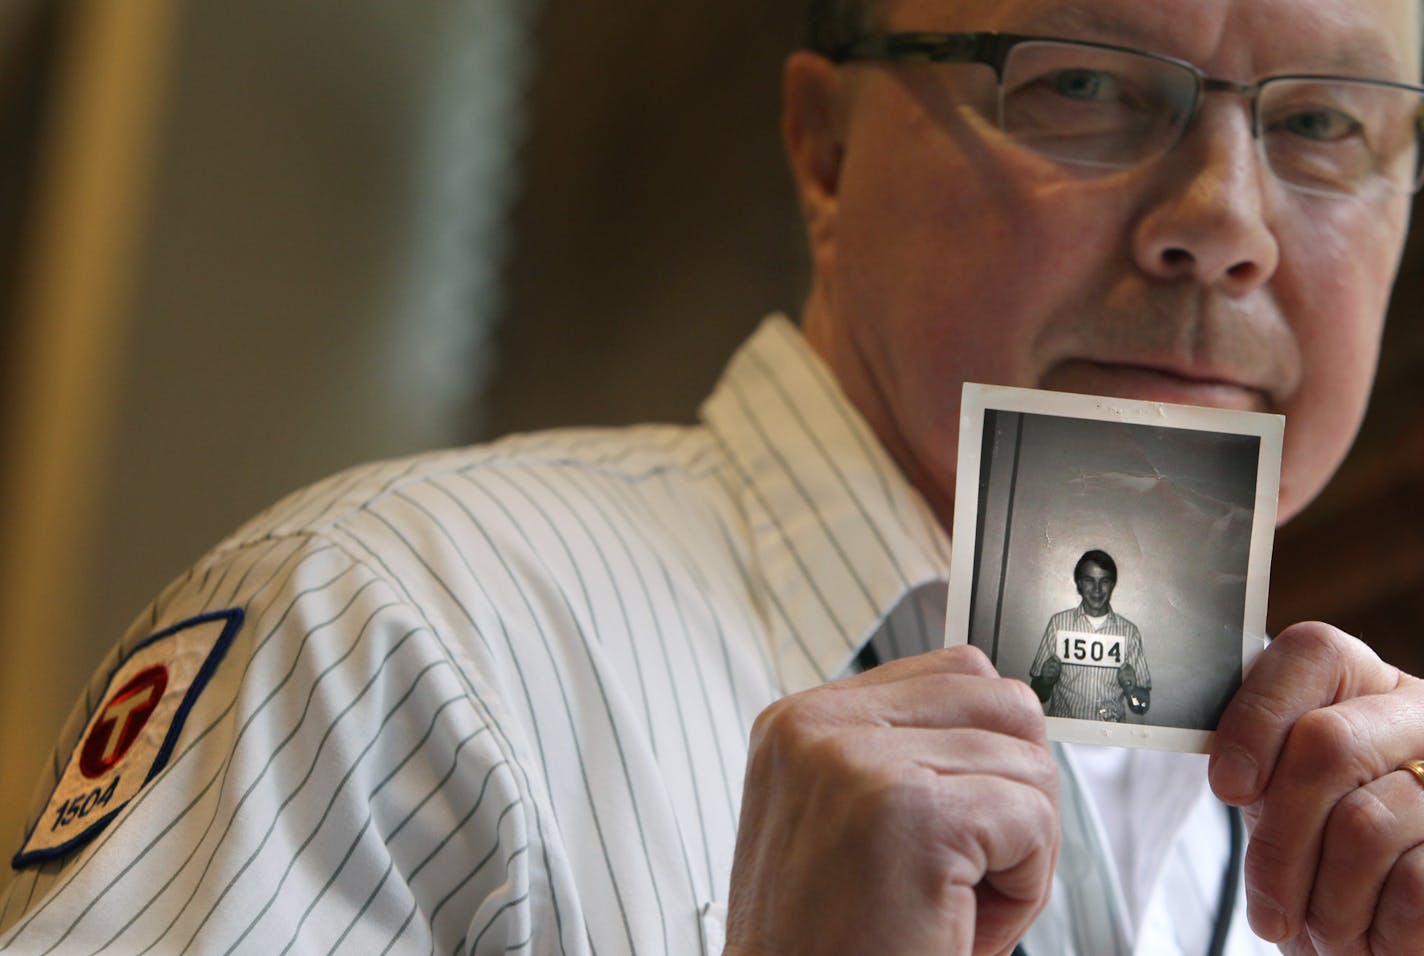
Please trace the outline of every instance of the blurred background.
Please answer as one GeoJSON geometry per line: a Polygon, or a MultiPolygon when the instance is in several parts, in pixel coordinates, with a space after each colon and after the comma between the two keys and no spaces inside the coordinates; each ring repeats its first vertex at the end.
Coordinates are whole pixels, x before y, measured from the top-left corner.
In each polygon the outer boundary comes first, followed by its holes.
{"type": "MultiPolygon", "coordinates": [[[[91,668],[153,594],[227,531],[283,493],[351,464],[525,429],[568,424],[690,419],[729,353],[767,311],[798,309],[806,271],[793,195],[781,163],[776,119],[779,60],[797,39],[800,1],[671,5],[661,0],[428,0],[355,4],[338,0],[2,0],[0,7],[0,640],[0,856],[13,852],[34,776],[91,668]]],[[[1271,600],[1271,625],[1324,618],[1360,634],[1391,662],[1424,672],[1424,337],[1424,242],[1408,249],[1373,406],[1356,452],[1324,497],[1278,535],[1271,600]]]]}

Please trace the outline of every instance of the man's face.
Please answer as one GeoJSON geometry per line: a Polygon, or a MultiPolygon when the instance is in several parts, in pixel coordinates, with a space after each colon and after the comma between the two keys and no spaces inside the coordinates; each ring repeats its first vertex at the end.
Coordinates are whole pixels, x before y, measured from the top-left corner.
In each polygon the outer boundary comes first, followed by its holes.
{"type": "Polygon", "coordinates": [[[1093,562],[1086,562],[1076,577],[1076,586],[1085,610],[1094,617],[1100,617],[1108,612],[1115,583],[1115,578],[1110,572],[1093,562]]]}
{"type": "MultiPolygon", "coordinates": [[[[1064,165],[1012,145],[976,107],[996,95],[992,71],[982,66],[853,64],[835,70],[839,139],[823,205],[807,205],[817,282],[805,316],[805,330],[887,446],[946,523],[952,511],[961,383],[970,381],[1282,413],[1288,417],[1279,511],[1283,520],[1301,509],[1327,481],[1348,449],[1367,404],[1388,297],[1407,226],[1409,198],[1329,198],[1292,190],[1273,179],[1259,155],[1247,103],[1239,97],[1211,92],[1180,143],[1168,155],[1136,169],[1104,171],[1064,165]]],[[[1244,83],[1279,73],[1333,73],[1413,82],[1418,77],[1416,0],[1212,0],[1167,4],[1117,0],[891,0],[884,25],[891,30],[995,30],[1117,43],[1187,59],[1214,76],[1244,83]]]]}

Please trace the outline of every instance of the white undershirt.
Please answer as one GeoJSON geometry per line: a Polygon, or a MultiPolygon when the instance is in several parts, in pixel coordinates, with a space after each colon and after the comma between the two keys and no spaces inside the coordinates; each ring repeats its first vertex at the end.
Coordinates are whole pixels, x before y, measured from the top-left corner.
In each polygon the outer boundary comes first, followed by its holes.
{"type": "Polygon", "coordinates": [[[1203,797],[1206,787],[1206,755],[1086,745],[1068,745],[1075,765],[1096,809],[1116,865],[1131,926],[1136,930],[1156,888],[1172,844],[1192,808],[1203,797]]]}

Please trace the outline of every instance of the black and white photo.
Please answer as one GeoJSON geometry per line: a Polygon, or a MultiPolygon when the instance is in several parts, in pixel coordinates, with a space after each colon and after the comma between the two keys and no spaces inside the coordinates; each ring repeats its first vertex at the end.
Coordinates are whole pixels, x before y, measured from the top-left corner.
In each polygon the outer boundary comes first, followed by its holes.
{"type": "Polygon", "coordinates": [[[970,643],[984,651],[1001,675],[1025,680],[1038,693],[1053,739],[1177,750],[1202,751],[1252,658],[1264,644],[1265,602],[1278,488],[1282,422],[1277,416],[972,385],[965,387],[958,473],[978,479],[964,482],[956,504],[947,644],[970,643]]]}

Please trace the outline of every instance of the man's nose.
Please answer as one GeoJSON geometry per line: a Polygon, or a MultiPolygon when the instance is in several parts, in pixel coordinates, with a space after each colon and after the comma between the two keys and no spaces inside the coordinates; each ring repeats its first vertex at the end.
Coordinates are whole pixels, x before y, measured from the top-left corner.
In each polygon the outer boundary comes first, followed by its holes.
{"type": "Polygon", "coordinates": [[[1133,254],[1140,268],[1159,279],[1190,279],[1232,295],[1242,295],[1268,282],[1279,264],[1280,249],[1271,222],[1272,206],[1281,188],[1263,162],[1252,128],[1249,105],[1232,96],[1215,96],[1205,103],[1179,144],[1158,162],[1153,171],[1156,177],[1138,221],[1133,238],[1133,254]]]}

